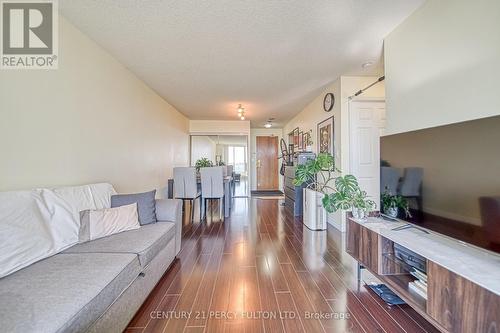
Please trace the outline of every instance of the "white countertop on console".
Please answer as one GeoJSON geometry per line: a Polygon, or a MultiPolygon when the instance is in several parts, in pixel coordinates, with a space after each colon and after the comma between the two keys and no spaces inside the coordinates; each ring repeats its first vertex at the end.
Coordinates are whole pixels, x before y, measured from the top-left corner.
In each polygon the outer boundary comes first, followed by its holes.
{"type": "Polygon", "coordinates": [[[389,221],[376,217],[370,217],[365,221],[350,219],[390,240],[399,244],[418,254],[455,273],[500,296],[500,255],[494,253],[463,242],[434,232],[426,229],[430,233],[427,234],[417,229],[413,228],[396,231],[391,229],[407,224],[406,222],[399,221],[395,222],[389,221]]]}

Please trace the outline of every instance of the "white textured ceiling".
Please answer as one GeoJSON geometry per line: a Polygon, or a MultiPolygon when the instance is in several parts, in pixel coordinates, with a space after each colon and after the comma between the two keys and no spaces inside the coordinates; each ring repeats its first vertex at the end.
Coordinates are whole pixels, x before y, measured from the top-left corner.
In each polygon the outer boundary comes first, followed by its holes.
{"type": "Polygon", "coordinates": [[[246,109],[246,115],[254,127],[261,127],[269,117],[276,118],[275,126],[279,127],[301,110],[318,95],[322,88],[332,82],[341,75],[369,75],[382,73],[381,59],[383,38],[419,6],[425,0],[299,0],[283,1],[261,0],[219,0],[215,1],[189,0],[65,0],[59,2],[61,13],[80,29],[103,47],[181,112],[192,119],[236,119],[236,108],[240,102],[246,109]],[[361,63],[374,60],[375,65],[368,70],[361,70],[361,63]]]}

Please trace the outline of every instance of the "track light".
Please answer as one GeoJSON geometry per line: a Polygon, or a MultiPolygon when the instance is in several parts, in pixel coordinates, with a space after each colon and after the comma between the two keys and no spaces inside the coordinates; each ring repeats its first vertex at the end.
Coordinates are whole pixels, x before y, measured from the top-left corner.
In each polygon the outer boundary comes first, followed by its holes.
{"type": "Polygon", "coordinates": [[[245,110],[240,103],[238,106],[237,113],[238,111],[238,116],[241,120],[245,120],[245,110]]]}

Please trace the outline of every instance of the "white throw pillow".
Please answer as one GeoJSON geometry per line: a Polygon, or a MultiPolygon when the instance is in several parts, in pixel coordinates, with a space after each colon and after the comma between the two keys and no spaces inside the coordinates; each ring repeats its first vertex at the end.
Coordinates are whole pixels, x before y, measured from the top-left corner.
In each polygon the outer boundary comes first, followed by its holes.
{"type": "Polygon", "coordinates": [[[80,219],[79,212],[86,209],[96,209],[109,208],[111,195],[116,193],[111,184],[101,183],[80,186],[56,188],[50,189],[36,189],[25,191],[0,192],[0,278],[13,273],[33,263],[56,254],[77,243],[79,239],[80,219]]]}
{"type": "Polygon", "coordinates": [[[0,278],[4,277],[35,262],[55,254],[59,252],[52,237],[50,227],[46,220],[50,213],[43,202],[41,195],[41,191],[37,190],[26,191],[0,192],[0,278]]]}
{"type": "Polygon", "coordinates": [[[113,208],[108,208],[96,210],[85,210],[80,212],[80,220],[79,243],[85,242],[108,236],[125,231],[132,230],[139,228],[140,226],[138,218],[137,203],[113,208]]]}

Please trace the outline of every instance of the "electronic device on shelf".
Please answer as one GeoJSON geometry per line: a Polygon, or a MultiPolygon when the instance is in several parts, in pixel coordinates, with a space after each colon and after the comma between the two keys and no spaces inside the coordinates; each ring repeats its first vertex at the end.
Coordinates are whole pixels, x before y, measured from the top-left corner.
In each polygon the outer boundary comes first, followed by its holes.
{"type": "Polygon", "coordinates": [[[495,252],[500,253],[500,157],[498,146],[500,139],[500,115],[476,119],[428,128],[382,136],[380,140],[381,176],[380,192],[387,191],[393,195],[400,195],[408,202],[410,214],[405,214],[401,208],[398,217],[406,222],[495,252]]]}
{"type": "Polygon", "coordinates": [[[426,269],[426,259],[414,252],[396,243],[394,245],[394,256],[412,268],[416,269],[421,272],[425,274],[427,270],[426,269]]]}
{"type": "Polygon", "coordinates": [[[300,165],[304,164],[309,160],[314,159],[316,158],[316,154],[312,152],[299,152],[295,155],[294,160],[294,165],[300,165]]]}

